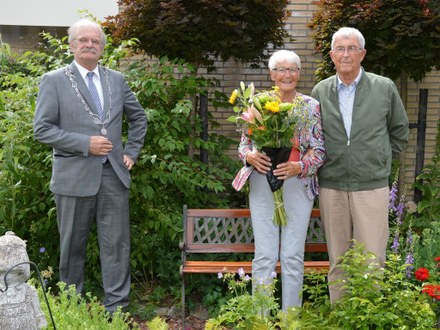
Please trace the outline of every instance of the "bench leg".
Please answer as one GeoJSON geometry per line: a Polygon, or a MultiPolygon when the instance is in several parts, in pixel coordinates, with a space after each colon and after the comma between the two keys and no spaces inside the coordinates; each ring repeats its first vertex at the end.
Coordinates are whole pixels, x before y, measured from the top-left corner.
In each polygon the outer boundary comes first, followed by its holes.
{"type": "Polygon", "coordinates": [[[185,290],[186,292],[185,283],[185,278],[183,272],[182,275],[182,299],[181,303],[182,307],[182,311],[181,315],[182,319],[182,329],[184,330],[185,328],[185,290]]]}

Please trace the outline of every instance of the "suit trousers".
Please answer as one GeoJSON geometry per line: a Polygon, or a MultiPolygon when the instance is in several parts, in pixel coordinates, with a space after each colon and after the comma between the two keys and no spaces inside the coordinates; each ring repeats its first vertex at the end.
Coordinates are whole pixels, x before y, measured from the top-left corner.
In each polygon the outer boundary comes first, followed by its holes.
{"type": "Polygon", "coordinates": [[[60,236],[60,280],[70,285],[74,284],[78,293],[82,293],[84,286],[84,269],[88,237],[94,220],[96,219],[103,287],[105,294],[103,304],[107,311],[112,312],[121,307],[127,306],[130,287],[130,243],[129,220],[129,190],[123,185],[110,164],[103,164],[101,184],[98,192],[95,196],[83,197],[68,196],[55,194],[58,227],[60,236]]]}
{"type": "Polygon", "coordinates": [[[255,253],[252,265],[253,288],[255,292],[257,282],[270,279],[271,274],[275,269],[278,258],[281,263],[282,310],[286,312],[289,307],[300,306],[302,302],[301,295],[304,271],[304,253],[305,243],[313,201],[307,196],[302,182],[295,176],[286,180],[282,185],[284,205],[287,215],[287,224],[283,226],[274,225],[272,218],[274,210],[274,201],[273,194],[265,176],[254,170],[250,177],[250,191],[249,198],[251,215],[255,244],[255,253]]]}
{"type": "Polygon", "coordinates": [[[319,199],[321,217],[324,225],[328,250],[330,265],[328,277],[330,298],[332,303],[345,293],[341,290],[339,282],[345,278],[343,272],[338,266],[340,262],[338,259],[346,253],[350,248],[353,240],[363,243],[368,251],[374,253],[380,266],[384,266],[389,235],[388,216],[389,187],[385,187],[371,190],[349,192],[325,188],[320,188],[319,199]]]}

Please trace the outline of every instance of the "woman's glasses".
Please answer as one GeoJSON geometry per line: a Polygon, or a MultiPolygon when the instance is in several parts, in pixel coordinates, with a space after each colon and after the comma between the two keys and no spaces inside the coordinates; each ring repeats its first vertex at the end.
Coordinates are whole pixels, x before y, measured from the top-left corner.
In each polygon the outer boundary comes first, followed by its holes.
{"type": "Polygon", "coordinates": [[[297,68],[288,68],[281,67],[277,68],[274,68],[273,71],[276,71],[282,74],[284,74],[288,71],[292,74],[296,73],[301,69],[297,68]]]}

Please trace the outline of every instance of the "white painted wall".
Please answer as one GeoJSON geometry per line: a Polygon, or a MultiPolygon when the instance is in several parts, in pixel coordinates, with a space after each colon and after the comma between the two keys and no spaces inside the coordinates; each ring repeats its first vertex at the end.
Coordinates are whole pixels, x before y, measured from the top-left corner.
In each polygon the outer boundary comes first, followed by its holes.
{"type": "Polygon", "coordinates": [[[0,25],[31,26],[69,26],[80,18],[84,16],[79,13],[79,9],[86,9],[100,20],[104,20],[106,16],[118,14],[118,9],[117,0],[0,0],[0,25]]]}

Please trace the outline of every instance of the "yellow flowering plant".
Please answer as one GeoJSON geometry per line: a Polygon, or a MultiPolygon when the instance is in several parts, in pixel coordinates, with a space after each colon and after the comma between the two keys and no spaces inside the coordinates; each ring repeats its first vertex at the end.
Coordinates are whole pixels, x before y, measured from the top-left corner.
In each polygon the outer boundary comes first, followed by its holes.
{"type": "Polygon", "coordinates": [[[274,87],[268,91],[256,92],[253,82],[246,87],[244,83],[240,81],[240,87],[232,92],[229,101],[232,104],[235,115],[229,117],[227,121],[236,122],[239,126],[239,130],[249,138],[254,146],[260,151],[268,155],[272,161],[271,171],[265,174],[274,196],[275,207],[274,218],[274,223],[285,226],[287,217],[283,205],[282,194],[281,189],[283,182],[273,175],[273,171],[279,163],[286,162],[289,157],[291,149],[294,144],[294,135],[307,121],[308,112],[304,110],[305,103],[301,97],[297,97],[292,103],[281,102],[281,96],[278,87],[274,87]]]}

